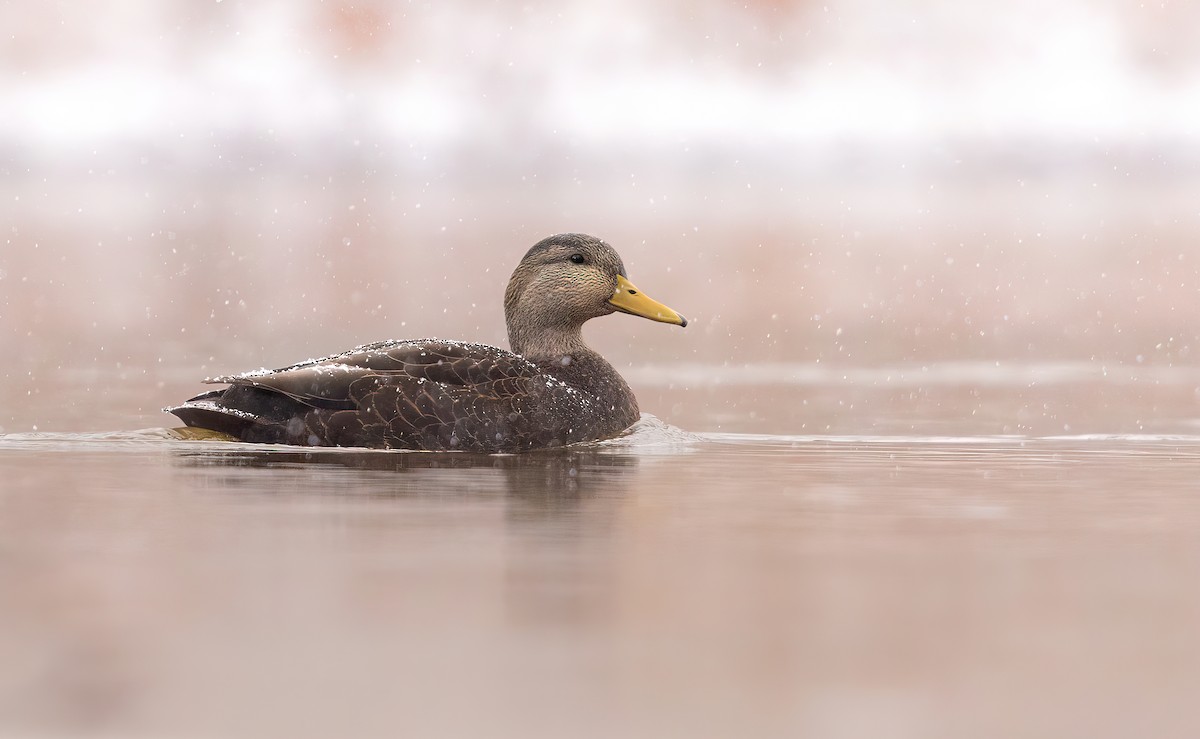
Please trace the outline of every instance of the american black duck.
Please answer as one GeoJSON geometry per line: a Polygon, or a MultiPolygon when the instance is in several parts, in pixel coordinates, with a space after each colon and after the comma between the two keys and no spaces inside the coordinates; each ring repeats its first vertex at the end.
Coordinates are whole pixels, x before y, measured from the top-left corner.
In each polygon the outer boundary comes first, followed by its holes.
{"type": "Polygon", "coordinates": [[[528,251],[511,276],[505,295],[505,315],[511,352],[487,345],[435,339],[380,342],[272,371],[262,370],[204,381],[230,385],[195,397],[168,410],[189,426],[222,433],[243,441],[302,445],[486,452],[518,452],[613,437],[640,418],[636,397],[613,366],[583,343],[581,328],[586,321],[618,311],[680,326],[688,324],[680,314],[642,294],[628,279],[620,256],[607,243],[586,234],[561,234],[540,241],[528,251]]]}

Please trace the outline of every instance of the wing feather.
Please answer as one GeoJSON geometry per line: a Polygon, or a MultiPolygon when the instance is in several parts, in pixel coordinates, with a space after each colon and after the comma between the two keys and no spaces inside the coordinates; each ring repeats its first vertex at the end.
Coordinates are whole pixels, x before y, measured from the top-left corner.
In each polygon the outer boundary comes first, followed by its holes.
{"type": "Polygon", "coordinates": [[[538,367],[516,354],[485,345],[434,340],[368,344],[338,355],[308,361],[271,371],[261,370],[209,380],[233,386],[201,395],[207,408],[224,408],[243,419],[253,415],[257,419],[247,436],[292,443],[444,449],[463,448],[498,449],[530,432],[524,413],[530,393],[545,384],[538,367]]]}

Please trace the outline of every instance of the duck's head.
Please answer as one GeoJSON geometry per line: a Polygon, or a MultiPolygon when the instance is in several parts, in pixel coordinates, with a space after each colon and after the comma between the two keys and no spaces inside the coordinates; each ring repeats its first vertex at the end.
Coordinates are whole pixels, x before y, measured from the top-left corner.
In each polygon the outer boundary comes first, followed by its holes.
{"type": "Polygon", "coordinates": [[[580,328],[587,320],[619,311],[661,322],[687,326],[687,320],[675,311],[645,295],[628,280],[621,258],[612,247],[600,239],[585,234],[559,234],[540,241],[529,250],[514,271],[505,294],[505,311],[510,343],[514,352],[526,355],[562,354],[575,348],[563,344],[580,341],[580,328]]]}

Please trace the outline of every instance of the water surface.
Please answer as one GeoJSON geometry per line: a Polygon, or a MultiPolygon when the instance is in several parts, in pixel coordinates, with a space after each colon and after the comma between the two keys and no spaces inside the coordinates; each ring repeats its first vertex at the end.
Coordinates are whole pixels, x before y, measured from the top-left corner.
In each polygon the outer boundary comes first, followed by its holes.
{"type": "Polygon", "coordinates": [[[688,433],[649,416],[624,439],[560,451],[513,456],[320,450],[172,440],[162,429],[114,433],[11,433],[0,438],[0,729],[7,733],[232,736],[432,735],[595,736],[1184,736],[1193,726],[1194,687],[1200,679],[1200,496],[1200,435],[1174,434],[1019,435],[688,433]]]}

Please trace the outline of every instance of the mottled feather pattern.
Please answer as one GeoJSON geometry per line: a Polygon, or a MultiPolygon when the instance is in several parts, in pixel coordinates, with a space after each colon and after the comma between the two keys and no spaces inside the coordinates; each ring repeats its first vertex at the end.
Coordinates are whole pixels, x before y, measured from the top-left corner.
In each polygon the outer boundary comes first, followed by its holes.
{"type": "Polygon", "coordinates": [[[577,381],[587,374],[608,387],[629,390],[607,363],[596,355],[602,366],[590,366],[592,357],[578,357],[568,366],[542,366],[515,354],[482,344],[425,339],[384,342],[362,346],[347,352],[270,371],[261,370],[210,380],[232,384],[229,389],[200,395],[172,411],[188,422],[188,415],[209,414],[225,406],[251,412],[253,420],[238,416],[235,435],[247,441],[287,444],[491,452],[516,452],[611,436],[629,426],[638,416],[632,396],[601,418],[591,418],[600,399],[555,375],[564,374],[577,381]],[[205,407],[188,409],[199,401],[205,407]]]}

